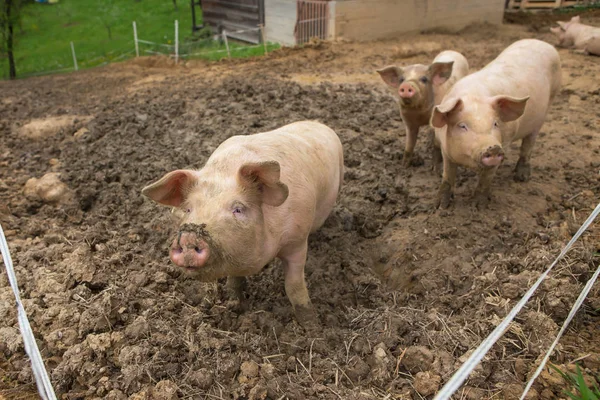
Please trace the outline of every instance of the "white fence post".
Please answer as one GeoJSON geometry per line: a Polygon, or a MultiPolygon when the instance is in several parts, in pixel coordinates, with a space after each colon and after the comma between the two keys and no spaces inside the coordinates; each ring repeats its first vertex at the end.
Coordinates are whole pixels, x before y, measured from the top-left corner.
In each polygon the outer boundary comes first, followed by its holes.
{"type": "Polygon", "coordinates": [[[137,22],[133,21],[133,27],[134,39],[135,47],[136,57],[139,57],[139,50],[138,39],[136,23],[137,22]]]}
{"type": "Polygon", "coordinates": [[[260,24],[259,26],[263,44],[264,50],[264,52],[265,56],[268,52],[267,51],[267,45],[265,33],[265,28],[263,24],[260,24]]]}
{"type": "Polygon", "coordinates": [[[74,43],[71,41],[70,43],[71,47],[75,71],[78,71],[78,66],[76,58],[76,55],[74,47],[74,43]]]}
{"type": "Polygon", "coordinates": [[[177,65],[178,61],[179,54],[178,41],[178,20],[175,20],[175,62],[177,65]]]}
{"type": "Polygon", "coordinates": [[[228,43],[227,34],[225,28],[222,33],[222,36],[224,40],[226,47],[229,60],[230,58],[231,60],[231,54],[230,49],[228,43]]]}

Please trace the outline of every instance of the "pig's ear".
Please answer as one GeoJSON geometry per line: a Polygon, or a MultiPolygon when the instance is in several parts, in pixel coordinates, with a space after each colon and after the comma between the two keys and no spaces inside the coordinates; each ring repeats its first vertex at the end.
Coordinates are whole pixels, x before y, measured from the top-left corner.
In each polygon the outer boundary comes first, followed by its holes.
{"type": "Polygon", "coordinates": [[[565,31],[560,27],[551,27],[550,30],[553,33],[559,35],[563,32],[565,31]]]}
{"type": "Polygon", "coordinates": [[[571,18],[570,22],[575,23],[580,23],[580,16],[578,15],[579,16],[575,16],[571,18]]]}
{"type": "Polygon", "coordinates": [[[453,66],[454,60],[449,62],[436,62],[430,65],[429,69],[433,84],[436,85],[440,85],[447,81],[450,77],[452,73],[453,66]]]}
{"type": "Polygon", "coordinates": [[[191,186],[193,186],[197,181],[194,171],[188,170],[176,170],[167,174],[158,181],[142,189],[142,194],[155,201],[161,204],[174,207],[179,207],[184,200],[191,186]]]}
{"type": "Polygon", "coordinates": [[[557,23],[562,30],[565,31],[568,26],[569,23],[562,21],[557,21],[557,23]]]}
{"type": "Polygon", "coordinates": [[[462,100],[459,98],[452,98],[445,101],[441,104],[435,107],[432,114],[431,121],[431,125],[437,128],[441,128],[448,124],[449,116],[453,113],[462,110],[463,104],[462,100]]]}
{"type": "Polygon", "coordinates": [[[524,112],[527,101],[529,98],[529,96],[522,98],[516,98],[508,96],[497,96],[492,99],[492,105],[498,114],[501,120],[505,122],[513,121],[521,117],[524,112]]]}
{"type": "Polygon", "coordinates": [[[257,187],[263,202],[268,205],[277,207],[284,203],[287,198],[289,193],[288,188],[284,183],[280,182],[280,165],[276,160],[244,164],[239,171],[239,180],[242,185],[252,185],[257,187]]]}
{"type": "Polygon", "coordinates": [[[403,69],[395,66],[387,66],[386,68],[380,69],[376,71],[381,77],[386,84],[393,88],[398,88],[400,85],[400,80],[403,74],[403,69]]]}

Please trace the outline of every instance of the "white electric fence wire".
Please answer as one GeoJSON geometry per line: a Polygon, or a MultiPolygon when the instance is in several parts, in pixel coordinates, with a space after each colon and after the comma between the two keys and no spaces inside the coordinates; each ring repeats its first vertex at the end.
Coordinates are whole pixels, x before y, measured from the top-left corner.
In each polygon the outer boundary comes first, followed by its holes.
{"type": "Polygon", "coordinates": [[[450,398],[464,382],[490,349],[503,334],[515,317],[524,306],[554,267],[561,258],[566,254],[581,235],[589,226],[594,220],[600,212],[600,202],[595,209],[563,249],[559,255],[550,266],[538,279],[535,283],[509,313],[471,355],[467,360],[444,386],[435,396],[433,400],[445,400],[450,398]]]}
{"type": "Polygon", "coordinates": [[[23,337],[24,347],[26,352],[30,359],[34,376],[40,396],[45,400],[56,400],[56,396],[53,390],[48,374],[46,370],[28,319],[25,310],[21,301],[17,281],[8,247],[2,226],[0,224],[0,248],[10,284],[15,295],[18,313],[18,320],[21,333],[23,337]]]}
{"type": "Polygon", "coordinates": [[[587,296],[591,290],[600,273],[600,264],[592,277],[587,283],[574,305],[559,332],[556,338],[548,350],[544,358],[529,381],[525,389],[520,398],[520,400],[524,399],[535,381],[542,371],[564,332],[587,296]]]}

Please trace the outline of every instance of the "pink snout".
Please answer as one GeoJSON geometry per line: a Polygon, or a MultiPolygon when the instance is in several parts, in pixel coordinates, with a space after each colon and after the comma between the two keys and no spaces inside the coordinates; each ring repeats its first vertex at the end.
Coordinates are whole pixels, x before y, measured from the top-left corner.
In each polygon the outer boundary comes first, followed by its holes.
{"type": "Polygon", "coordinates": [[[196,233],[186,232],[182,232],[178,236],[172,243],[170,251],[170,257],[174,264],[178,266],[190,269],[198,268],[204,266],[209,258],[210,252],[208,245],[205,241],[197,237],[196,233]]]}
{"type": "Polygon", "coordinates": [[[412,98],[415,94],[415,88],[410,84],[411,83],[405,82],[400,85],[398,89],[400,97],[404,99],[408,99],[412,98]]]}
{"type": "Polygon", "coordinates": [[[494,167],[499,165],[503,162],[504,158],[504,153],[502,148],[498,145],[487,148],[489,149],[483,152],[481,159],[481,164],[488,167],[494,167]]]}

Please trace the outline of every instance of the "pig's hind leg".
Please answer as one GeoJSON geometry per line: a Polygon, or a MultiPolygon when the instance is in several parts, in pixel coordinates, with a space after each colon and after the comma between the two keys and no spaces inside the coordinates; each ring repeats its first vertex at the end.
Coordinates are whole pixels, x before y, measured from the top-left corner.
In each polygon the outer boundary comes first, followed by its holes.
{"type": "Polygon", "coordinates": [[[318,324],[318,319],[311,303],[306,284],[304,271],[306,262],[308,245],[305,239],[302,244],[296,244],[288,246],[282,249],[278,256],[283,262],[285,286],[286,293],[293,307],[294,313],[298,322],[305,327],[314,326],[318,324]]]}
{"type": "Polygon", "coordinates": [[[529,180],[531,172],[530,159],[533,147],[537,138],[539,130],[536,130],[527,136],[523,138],[520,150],[520,154],[514,173],[514,180],[520,182],[524,182],[529,180]]]}

